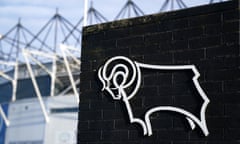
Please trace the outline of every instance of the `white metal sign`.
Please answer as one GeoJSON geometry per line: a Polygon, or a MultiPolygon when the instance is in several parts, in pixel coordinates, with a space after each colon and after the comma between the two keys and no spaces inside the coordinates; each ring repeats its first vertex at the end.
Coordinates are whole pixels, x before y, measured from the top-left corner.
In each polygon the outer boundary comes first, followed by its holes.
{"type": "Polygon", "coordinates": [[[154,65],[141,63],[133,61],[126,57],[122,56],[117,56],[109,59],[98,71],[98,76],[103,85],[102,91],[107,91],[111,95],[114,100],[122,100],[126,107],[129,117],[130,123],[137,123],[141,125],[143,129],[143,134],[148,136],[152,136],[152,128],[150,119],[150,115],[156,112],[163,111],[171,111],[176,112],[185,116],[190,125],[192,130],[198,125],[206,137],[209,133],[206,123],[205,114],[207,106],[210,101],[205,93],[201,87],[198,81],[200,74],[195,66],[196,65],[154,65]],[[132,104],[131,106],[130,100],[135,96],[139,89],[141,84],[141,69],[167,70],[192,70],[194,74],[192,80],[197,90],[204,102],[203,102],[200,113],[200,118],[199,118],[190,112],[178,107],[170,106],[158,106],[148,110],[145,114],[144,120],[141,119],[134,116],[132,109],[132,104]],[[130,93],[128,88],[133,88],[130,93]]]}

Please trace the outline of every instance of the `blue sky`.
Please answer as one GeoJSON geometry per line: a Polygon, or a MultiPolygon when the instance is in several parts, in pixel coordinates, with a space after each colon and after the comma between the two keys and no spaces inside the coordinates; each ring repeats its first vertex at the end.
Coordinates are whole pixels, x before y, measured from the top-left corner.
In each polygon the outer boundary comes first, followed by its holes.
{"type": "MultiPolygon", "coordinates": [[[[61,14],[69,20],[74,24],[76,24],[78,20],[82,17],[83,13],[83,0],[48,0],[50,1],[42,0],[0,0],[0,34],[4,34],[12,27],[16,24],[20,17],[22,24],[28,28],[33,31],[38,31],[47,21],[49,19],[53,16],[57,8],[59,9],[59,13],[61,14]]],[[[99,11],[109,20],[113,20],[122,7],[126,2],[126,0],[93,0],[94,7],[99,11]]],[[[158,12],[162,5],[165,0],[133,0],[145,13],[145,14],[149,14],[158,12]]],[[[209,0],[183,0],[189,8],[190,7],[209,3],[209,0]]]]}

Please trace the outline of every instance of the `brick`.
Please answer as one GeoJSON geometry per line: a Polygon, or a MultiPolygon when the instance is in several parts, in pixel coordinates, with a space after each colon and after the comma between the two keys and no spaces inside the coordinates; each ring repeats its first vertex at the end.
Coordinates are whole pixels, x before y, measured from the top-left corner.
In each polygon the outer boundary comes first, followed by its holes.
{"type": "Polygon", "coordinates": [[[157,65],[164,64],[171,64],[173,59],[172,58],[172,54],[168,53],[164,54],[166,53],[162,54],[157,54],[145,55],[145,63],[154,64],[159,64],[157,65]]]}
{"type": "Polygon", "coordinates": [[[181,51],[189,49],[188,48],[188,41],[186,40],[178,40],[176,41],[172,41],[172,46],[174,51],[181,51]]]}
{"type": "Polygon", "coordinates": [[[231,57],[227,56],[225,58],[223,54],[222,56],[216,56],[210,57],[207,59],[199,61],[197,60],[191,61],[189,61],[193,64],[197,65],[200,71],[201,70],[220,70],[229,69],[233,68],[238,67],[239,63],[238,61],[238,57],[231,57]]]}
{"type": "Polygon", "coordinates": [[[144,45],[140,46],[135,46],[130,48],[130,52],[131,50],[130,54],[133,55],[141,55],[150,54],[158,52],[159,46],[160,45],[149,45],[147,46],[144,45]]]}
{"type": "Polygon", "coordinates": [[[157,24],[153,23],[149,23],[151,24],[139,25],[135,26],[130,28],[130,34],[133,35],[145,35],[145,34],[157,32],[159,28],[157,24]]]}
{"type": "Polygon", "coordinates": [[[101,138],[101,132],[99,131],[82,131],[78,132],[78,137],[79,143],[86,142],[90,142],[99,141],[101,138]]]}
{"type": "Polygon", "coordinates": [[[180,19],[176,19],[169,23],[173,24],[172,25],[172,29],[180,29],[188,27],[188,19],[186,18],[182,18],[180,19]]]}
{"type": "Polygon", "coordinates": [[[94,80],[93,78],[90,82],[90,85],[91,89],[96,91],[96,95],[99,99],[101,97],[102,91],[101,90],[103,85],[102,84],[100,81],[96,81],[97,77],[96,79],[97,76],[95,74],[94,80]]]}
{"type": "Polygon", "coordinates": [[[172,120],[167,118],[155,118],[157,119],[152,119],[151,122],[153,130],[168,129],[172,128],[172,120]]]}
{"type": "Polygon", "coordinates": [[[101,47],[105,49],[112,49],[117,48],[117,43],[115,39],[111,39],[111,40],[106,39],[106,40],[101,41],[101,47]]]}
{"type": "Polygon", "coordinates": [[[181,61],[196,60],[204,59],[204,50],[202,49],[198,50],[189,50],[177,52],[174,53],[174,60],[176,61],[180,60],[181,61]]]}
{"type": "Polygon", "coordinates": [[[173,90],[172,87],[166,86],[161,86],[159,87],[158,88],[158,95],[161,97],[167,97],[172,96],[173,91],[171,90],[173,90]]]}
{"type": "Polygon", "coordinates": [[[176,70],[177,71],[173,73],[173,78],[172,76],[173,80],[172,78],[174,84],[181,84],[185,83],[190,82],[192,81],[193,73],[191,70],[178,71],[176,70]]]}
{"type": "Polygon", "coordinates": [[[121,109],[117,109],[115,110],[104,110],[103,113],[103,119],[106,120],[116,119],[120,119],[124,118],[123,114],[127,111],[119,110],[121,109]]]}
{"type": "MultiPolygon", "coordinates": [[[[203,47],[207,47],[205,48],[216,46],[221,44],[221,37],[219,36],[208,36],[210,37],[205,37],[202,39],[203,47]]],[[[191,49],[191,46],[190,47],[191,49]]]]}
{"type": "Polygon", "coordinates": [[[102,50],[102,48],[97,48],[99,49],[93,49],[91,50],[87,53],[85,54],[88,55],[84,58],[86,58],[90,61],[98,60],[102,58],[102,56],[105,56],[105,51],[102,50]]]}
{"type": "Polygon", "coordinates": [[[102,137],[104,141],[126,141],[128,139],[128,135],[127,131],[121,130],[116,130],[112,131],[103,131],[102,133],[102,137]]]}
{"type": "Polygon", "coordinates": [[[129,127],[128,126],[132,125],[127,121],[125,120],[120,119],[122,120],[114,120],[114,128],[119,130],[124,129],[127,127],[128,127],[129,130],[129,127]]]}
{"type": "Polygon", "coordinates": [[[110,49],[106,50],[106,53],[107,57],[112,58],[110,57],[119,56],[127,56],[128,57],[130,53],[130,49],[126,47],[122,47],[124,48],[119,48],[118,50],[114,49],[110,49]]]}
{"type": "Polygon", "coordinates": [[[159,140],[158,138],[157,131],[153,131],[153,135],[147,138],[142,139],[141,143],[142,141],[142,144],[146,144],[145,143],[147,144],[156,143],[162,143],[166,144],[168,142],[165,140],[159,140]]]}
{"type": "Polygon", "coordinates": [[[201,83],[202,88],[204,89],[206,93],[210,95],[211,94],[218,94],[223,92],[222,83],[223,82],[203,82],[205,83],[201,83]]]}
{"type": "Polygon", "coordinates": [[[238,20],[239,18],[239,10],[238,9],[234,9],[234,10],[227,11],[223,13],[223,20],[225,21],[229,21],[238,20]]]}
{"type": "Polygon", "coordinates": [[[193,144],[191,143],[198,144],[207,144],[203,141],[180,141],[182,142],[177,141],[172,143],[175,144],[193,144]]]}
{"type": "Polygon", "coordinates": [[[214,140],[224,140],[224,129],[218,128],[220,129],[215,128],[217,129],[209,129],[210,132],[208,136],[206,138],[201,131],[192,131],[190,134],[190,140],[199,140],[199,139],[211,141],[214,140]]]}
{"type": "Polygon", "coordinates": [[[87,121],[83,122],[85,121],[81,121],[78,123],[78,127],[79,131],[81,131],[88,130],[89,126],[88,127],[88,122],[87,121]]]}
{"type": "Polygon", "coordinates": [[[221,37],[219,36],[208,36],[210,37],[199,38],[195,38],[190,40],[189,43],[189,48],[192,49],[198,49],[207,48],[211,47],[218,46],[221,44],[221,37]]]}
{"type": "Polygon", "coordinates": [[[240,73],[239,69],[227,69],[225,70],[211,70],[210,72],[210,70],[206,72],[206,80],[210,80],[211,82],[211,80],[215,81],[228,80],[234,80],[238,78],[239,78],[240,74],[240,73]]]}
{"type": "Polygon", "coordinates": [[[224,104],[225,103],[224,98],[224,93],[218,93],[212,94],[214,93],[208,93],[208,91],[205,91],[205,92],[207,95],[211,103],[211,104],[215,105],[213,104],[224,104]]]}
{"type": "Polygon", "coordinates": [[[228,92],[226,93],[231,92],[239,92],[240,90],[240,86],[239,88],[240,84],[240,80],[234,80],[232,81],[228,81],[224,82],[224,92],[228,92]]]}
{"type": "Polygon", "coordinates": [[[206,25],[205,28],[204,33],[207,37],[208,36],[220,35],[223,30],[222,29],[222,25],[220,24],[212,24],[210,25],[206,25]]]}
{"type": "Polygon", "coordinates": [[[125,142],[125,144],[140,144],[138,142],[134,141],[127,141],[129,142],[125,142]]]}
{"type": "Polygon", "coordinates": [[[230,45],[231,44],[238,44],[239,42],[239,32],[234,32],[236,33],[228,33],[223,35],[223,43],[230,45]]]}
{"type": "Polygon", "coordinates": [[[212,118],[207,118],[207,123],[208,127],[210,130],[213,129],[222,128],[226,128],[227,122],[226,124],[226,119],[222,117],[221,118],[219,117],[210,117],[212,118]]]}
{"type": "Polygon", "coordinates": [[[131,103],[132,107],[137,108],[142,108],[143,104],[143,102],[142,98],[135,97],[131,99],[131,103]]]}
{"type": "Polygon", "coordinates": [[[110,120],[106,121],[90,121],[89,124],[89,130],[113,130],[114,128],[114,122],[110,120]]]}
{"type": "Polygon", "coordinates": [[[154,143],[167,144],[172,144],[172,142],[168,140],[163,140],[153,139],[147,142],[143,141],[142,144],[154,144],[152,143],[156,144],[154,143]]]}
{"type": "Polygon", "coordinates": [[[135,56],[137,55],[131,55],[130,58],[135,61],[140,62],[144,62],[144,57],[141,55],[135,56]]]}
{"type": "Polygon", "coordinates": [[[150,44],[154,43],[158,43],[166,41],[168,41],[172,40],[172,33],[170,32],[164,32],[160,33],[155,33],[150,35],[146,35],[145,38],[145,43],[147,44],[152,43],[150,44]]]}
{"type": "Polygon", "coordinates": [[[239,32],[239,21],[235,21],[231,22],[227,22],[223,23],[223,31],[224,33],[228,33],[239,32]]]}
{"type": "Polygon", "coordinates": [[[182,130],[171,130],[167,129],[169,130],[159,130],[158,133],[158,137],[159,139],[170,140],[188,140],[188,133],[186,131],[182,130]]]}
{"type": "Polygon", "coordinates": [[[89,61],[84,62],[86,61],[82,61],[81,64],[81,70],[82,72],[87,71],[91,71],[91,62],[89,61]]]}
{"type": "Polygon", "coordinates": [[[173,90],[172,94],[176,96],[183,96],[181,95],[185,96],[194,95],[196,91],[195,90],[195,86],[194,86],[192,81],[188,81],[188,82],[181,84],[173,84],[172,89],[173,90]]]}
{"type": "Polygon", "coordinates": [[[171,85],[172,83],[172,74],[159,74],[157,75],[158,74],[154,75],[146,76],[144,78],[144,85],[151,86],[158,85],[162,86],[171,85]]]}
{"type": "Polygon", "coordinates": [[[142,133],[136,130],[130,130],[129,133],[129,140],[138,141],[139,141],[139,135],[143,134],[142,133]]]}
{"type": "Polygon", "coordinates": [[[188,27],[188,19],[186,18],[183,18],[179,19],[173,19],[164,21],[160,21],[159,26],[159,32],[163,32],[167,31],[176,30],[188,27]]]}
{"type": "MultiPolygon", "coordinates": [[[[127,133],[129,133],[129,131],[134,131],[137,130],[138,130],[139,134],[143,135],[142,134],[142,127],[138,124],[134,123],[130,123],[128,119],[123,119],[125,120],[114,120],[114,125],[115,123],[114,128],[117,130],[126,130],[128,131],[127,133]]],[[[129,139],[131,140],[130,137],[129,139]]]]}
{"type": "Polygon", "coordinates": [[[89,110],[90,108],[90,102],[89,101],[85,102],[84,101],[80,103],[82,104],[79,106],[79,109],[84,110],[89,110]]]}
{"type": "MultiPolygon", "coordinates": [[[[90,82],[88,81],[83,82],[85,81],[81,81],[80,85],[81,89],[81,92],[85,92],[83,91],[88,90],[90,89],[90,82]]],[[[81,93],[79,94],[81,95],[81,93]]],[[[80,97],[81,97],[82,96],[80,96],[80,97]]]]}
{"type": "Polygon", "coordinates": [[[238,143],[240,142],[236,141],[223,140],[221,141],[210,141],[206,143],[208,144],[240,144],[238,143]]]}
{"type": "Polygon", "coordinates": [[[90,89],[92,90],[87,90],[83,92],[80,94],[80,98],[84,98],[90,100],[91,99],[98,100],[102,100],[102,96],[99,89],[99,91],[94,90],[90,89]]]}
{"type": "Polygon", "coordinates": [[[211,103],[211,99],[210,98],[210,103],[207,108],[206,114],[210,117],[223,117],[224,115],[225,110],[224,105],[225,104],[221,104],[217,103],[219,104],[213,103],[211,103]]]}
{"type": "Polygon", "coordinates": [[[155,96],[155,97],[150,98],[144,101],[144,106],[147,107],[151,107],[149,108],[160,106],[172,105],[173,103],[172,97],[160,97],[160,98],[155,96]]]}
{"type": "Polygon", "coordinates": [[[130,37],[119,39],[117,41],[117,47],[124,47],[135,46],[139,46],[143,45],[144,40],[143,36],[132,36],[134,37],[130,37]]]}
{"type": "Polygon", "coordinates": [[[201,97],[198,95],[189,95],[187,96],[175,96],[174,99],[174,106],[180,106],[178,107],[187,106],[189,107],[190,106],[197,107],[198,104],[199,106],[199,103],[203,101],[201,97]]]}
{"type": "Polygon", "coordinates": [[[178,116],[174,116],[173,121],[172,119],[173,123],[173,128],[176,129],[183,130],[190,127],[189,126],[189,125],[184,117],[178,116]]]}
{"type": "Polygon", "coordinates": [[[115,103],[114,103],[107,101],[97,101],[91,100],[90,105],[91,109],[99,110],[100,109],[114,109],[115,107],[115,103]]]}
{"type": "Polygon", "coordinates": [[[159,32],[164,32],[172,30],[172,29],[174,26],[174,24],[168,21],[161,21],[159,24],[159,32]]]}
{"type": "Polygon", "coordinates": [[[239,119],[240,115],[239,117],[240,104],[226,104],[225,107],[225,115],[231,117],[238,117],[239,119]]]}
{"type": "Polygon", "coordinates": [[[209,24],[214,24],[221,23],[221,13],[213,13],[215,14],[210,14],[206,15],[196,16],[189,19],[189,25],[192,26],[197,26],[209,24]]]}
{"type": "Polygon", "coordinates": [[[156,91],[158,90],[156,86],[150,86],[152,87],[148,86],[150,87],[144,87],[139,89],[137,96],[145,97],[146,96],[151,95],[155,95],[159,92],[156,91]]]}
{"type": "Polygon", "coordinates": [[[240,137],[239,138],[240,133],[240,129],[233,128],[229,129],[231,128],[227,129],[225,129],[225,136],[224,136],[226,140],[237,140],[239,143],[240,137]]]}
{"type": "Polygon", "coordinates": [[[86,41],[90,41],[94,43],[95,42],[102,40],[105,36],[105,32],[97,32],[99,33],[89,34],[84,36],[84,40],[86,41]]]}
{"type": "Polygon", "coordinates": [[[102,59],[98,59],[100,60],[95,60],[91,62],[91,71],[95,71],[93,72],[97,71],[104,62],[102,59]]]}
{"type": "Polygon", "coordinates": [[[224,98],[225,104],[236,104],[240,103],[240,92],[234,92],[236,93],[232,93],[224,94],[224,98]]]}
{"type": "Polygon", "coordinates": [[[105,36],[107,40],[116,39],[125,37],[129,36],[129,30],[127,29],[120,28],[122,29],[111,29],[105,32],[105,36]]]}
{"type": "Polygon", "coordinates": [[[93,120],[101,120],[102,118],[102,112],[100,111],[93,111],[95,110],[88,111],[80,110],[79,115],[80,115],[79,119],[80,121],[93,120]]]}
{"type": "Polygon", "coordinates": [[[239,52],[239,46],[235,45],[230,45],[232,46],[221,46],[213,48],[210,48],[206,50],[206,57],[209,58],[222,57],[237,56],[239,52]]]}
{"type": "Polygon", "coordinates": [[[240,128],[240,117],[230,117],[232,118],[227,118],[225,119],[225,123],[227,128],[240,128]]]}
{"type": "Polygon", "coordinates": [[[157,52],[162,54],[166,53],[164,54],[167,54],[174,50],[174,48],[172,42],[173,41],[164,41],[166,42],[161,42],[159,43],[159,47],[157,52]]]}
{"type": "Polygon", "coordinates": [[[203,27],[193,27],[195,28],[182,29],[177,31],[173,31],[173,40],[183,40],[192,39],[198,37],[202,37],[203,33],[203,27]]]}
{"type": "Polygon", "coordinates": [[[96,73],[94,72],[89,72],[85,73],[81,73],[80,75],[81,79],[81,81],[88,81],[94,78],[94,77],[96,73]]]}

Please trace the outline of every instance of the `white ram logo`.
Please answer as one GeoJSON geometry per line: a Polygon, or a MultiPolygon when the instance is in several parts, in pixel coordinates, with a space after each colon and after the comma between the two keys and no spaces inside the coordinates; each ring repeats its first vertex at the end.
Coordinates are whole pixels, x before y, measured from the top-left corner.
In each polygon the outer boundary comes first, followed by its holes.
{"type": "Polygon", "coordinates": [[[122,56],[117,56],[109,59],[98,71],[98,76],[103,85],[102,91],[107,91],[111,95],[114,100],[122,100],[126,107],[129,117],[130,123],[137,123],[141,125],[143,129],[143,134],[148,136],[152,136],[152,128],[150,120],[150,115],[155,112],[162,111],[171,111],[179,113],[185,116],[191,127],[193,129],[198,125],[206,137],[209,133],[206,123],[205,114],[207,106],[210,101],[201,87],[197,79],[200,75],[200,74],[194,65],[153,65],[140,63],[135,61],[131,61],[129,58],[122,56]],[[192,70],[194,74],[192,80],[195,86],[201,97],[204,101],[201,108],[200,115],[200,119],[191,113],[181,108],[170,106],[158,106],[148,110],[145,114],[145,119],[143,120],[139,118],[134,117],[131,106],[130,101],[136,94],[140,88],[141,80],[141,69],[145,69],[164,70],[192,70]],[[128,89],[131,87],[133,89],[128,89]]]}

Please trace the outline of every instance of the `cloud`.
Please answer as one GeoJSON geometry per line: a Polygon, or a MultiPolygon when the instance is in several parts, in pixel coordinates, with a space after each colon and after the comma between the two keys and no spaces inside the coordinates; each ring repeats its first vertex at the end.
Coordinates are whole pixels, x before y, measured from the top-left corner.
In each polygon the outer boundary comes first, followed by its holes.
{"type": "Polygon", "coordinates": [[[82,0],[78,1],[80,0],[67,0],[69,1],[63,0],[49,0],[51,1],[41,0],[14,0],[8,1],[10,0],[1,0],[0,4],[1,3],[7,5],[22,5],[37,6],[54,7],[61,7],[70,8],[77,7],[81,7],[82,4],[83,6],[83,2],[82,0]]]}
{"type": "Polygon", "coordinates": [[[40,17],[44,17],[48,16],[52,14],[52,10],[50,8],[44,7],[29,6],[25,6],[24,5],[20,6],[8,6],[0,7],[0,11],[1,15],[0,16],[3,17],[24,17],[22,18],[34,17],[38,18],[40,17]]]}
{"type": "MultiPolygon", "coordinates": [[[[59,8],[59,13],[75,25],[79,19],[83,16],[83,10],[84,0],[52,0],[48,1],[44,0],[0,0],[0,33],[1,33],[11,26],[17,23],[19,16],[26,25],[33,25],[34,28],[42,23],[38,21],[46,21],[52,17],[55,14],[56,8],[59,8]]],[[[128,0],[93,0],[93,6],[103,15],[111,22],[116,16],[127,1],[128,0]]],[[[154,0],[150,1],[142,0],[132,0],[147,14],[158,13],[164,1],[165,0],[154,0]]],[[[189,7],[192,6],[206,4],[210,1],[208,0],[201,0],[203,1],[195,0],[189,1],[183,0],[189,7]]],[[[32,30],[35,31],[37,30],[32,30]]]]}
{"type": "MultiPolygon", "coordinates": [[[[49,19],[53,17],[56,12],[56,9],[54,8],[42,6],[26,5],[3,5],[5,6],[0,6],[0,22],[1,26],[0,29],[0,33],[3,34],[7,32],[12,27],[17,24],[19,18],[21,18],[21,23],[32,30],[33,31],[38,31],[49,19]]],[[[60,14],[67,19],[74,25],[78,22],[81,17],[81,9],[77,8],[70,8],[72,9],[64,8],[58,10],[60,14]]]]}

